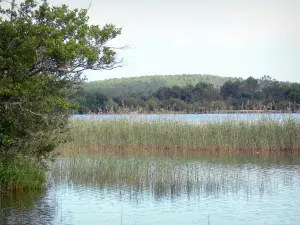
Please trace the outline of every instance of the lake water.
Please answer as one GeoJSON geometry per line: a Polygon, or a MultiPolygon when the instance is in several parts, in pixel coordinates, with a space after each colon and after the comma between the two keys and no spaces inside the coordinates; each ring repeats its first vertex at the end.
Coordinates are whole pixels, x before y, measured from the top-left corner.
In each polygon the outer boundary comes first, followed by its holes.
{"type": "Polygon", "coordinates": [[[74,115],[70,118],[74,119],[95,120],[109,120],[128,119],[135,120],[158,121],[172,121],[192,123],[214,122],[219,121],[256,121],[262,119],[271,119],[276,120],[293,119],[300,120],[300,114],[296,113],[287,113],[283,114],[279,113],[270,113],[266,114],[260,113],[239,113],[237,114],[112,114],[90,115],[74,115]]]}
{"type": "Polygon", "coordinates": [[[109,158],[95,157],[59,159],[53,164],[46,190],[35,192],[22,192],[0,197],[0,224],[72,224],[85,225],[89,224],[114,225],[131,225],[170,224],[174,225],[191,224],[216,225],[220,224],[229,225],[241,224],[286,225],[300,225],[300,168],[299,157],[284,155],[279,156],[241,155],[216,155],[154,156],[139,156],[109,156],[109,158]]]}

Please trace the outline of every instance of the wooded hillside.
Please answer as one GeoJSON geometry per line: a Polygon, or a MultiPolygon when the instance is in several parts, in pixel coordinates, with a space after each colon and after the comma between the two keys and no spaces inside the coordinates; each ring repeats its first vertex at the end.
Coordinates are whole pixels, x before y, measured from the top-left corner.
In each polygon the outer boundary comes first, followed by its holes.
{"type": "Polygon", "coordinates": [[[123,100],[131,96],[149,96],[156,92],[159,88],[164,87],[169,87],[176,86],[183,87],[187,85],[195,85],[200,82],[212,84],[219,89],[227,80],[236,80],[239,78],[226,77],[222,77],[214,75],[210,75],[190,74],[184,74],[182,75],[161,75],[147,76],[124,78],[118,78],[96,81],[88,82],[84,84],[84,90],[87,92],[98,92],[112,98],[117,97],[123,96],[123,100]]]}
{"type": "Polygon", "coordinates": [[[125,113],[134,112],[138,113],[151,112],[176,112],[196,113],[235,110],[263,110],[290,111],[294,112],[300,109],[300,83],[283,82],[273,79],[269,76],[264,76],[258,79],[251,77],[246,79],[238,78],[222,77],[207,75],[177,75],[175,76],[152,76],[129,78],[113,79],[86,83],[84,89],[82,89],[77,100],[80,106],[77,113],[125,113]]]}

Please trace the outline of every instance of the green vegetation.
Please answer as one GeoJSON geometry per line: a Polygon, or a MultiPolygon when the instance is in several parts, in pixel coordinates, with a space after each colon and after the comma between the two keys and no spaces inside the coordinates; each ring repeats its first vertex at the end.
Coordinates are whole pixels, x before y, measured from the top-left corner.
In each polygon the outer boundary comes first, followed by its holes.
{"type": "Polygon", "coordinates": [[[77,100],[80,104],[79,113],[121,113],[136,112],[140,113],[151,112],[174,112],[197,113],[222,111],[247,110],[266,111],[270,110],[294,112],[300,110],[300,84],[296,83],[281,82],[274,80],[268,76],[257,79],[250,77],[244,80],[242,79],[222,77],[207,75],[178,75],[174,76],[161,76],[115,79],[86,83],[77,100]]]}
{"type": "MultiPolygon", "coordinates": [[[[1,195],[0,196],[0,208],[7,208],[14,209],[12,208],[21,209],[33,207],[34,207],[37,201],[41,199],[44,195],[45,193],[45,189],[43,188],[39,188],[35,189],[31,189],[19,191],[7,191],[1,195]]],[[[8,224],[2,221],[0,221],[4,224],[8,224]]],[[[22,221],[18,223],[22,225],[22,221]]]]}
{"type": "Polygon", "coordinates": [[[268,151],[274,152],[279,151],[286,151],[299,152],[300,148],[300,125],[299,121],[288,119],[281,121],[277,121],[269,119],[264,119],[257,122],[243,121],[244,122],[232,121],[218,122],[197,124],[197,125],[184,123],[161,121],[156,122],[138,121],[130,120],[102,121],[80,121],[74,120],[70,122],[70,131],[73,141],[60,146],[60,150],[77,149],[84,149],[90,151],[103,151],[113,152],[114,150],[127,151],[159,151],[161,150],[173,152],[180,151],[200,151],[204,150],[215,151],[228,151],[232,152],[241,151],[247,152],[251,151],[255,152],[268,151]]]}
{"type": "Polygon", "coordinates": [[[107,187],[120,188],[123,196],[128,193],[133,198],[146,191],[150,192],[157,198],[167,196],[172,196],[186,194],[203,193],[208,195],[223,192],[242,191],[247,190],[250,192],[260,192],[261,194],[273,187],[270,179],[266,179],[267,174],[264,170],[260,170],[260,172],[249,177],[249,172],[247,179],[241,179],[241,173],[242,167],[239,165],[232,165],[231,170],[225,169],[228,165],[216,165],[202,161],[183,160],[180,158],[144,157],[128,156],[105,156],[97,154],[89,155],[82,153],[69,155],[67,160],[57,160],[54,165],[52,171],[52,175],[57,181],[66,180],[71,181],[75,184],[103,188],[107,187]],[[253,180],[257,181],[253,184],[253,180]]]}
{"type": "Polygon", "coordinates": [[[103,188],[108,187],[120,188],[124,192],[133,193],[138,196],[139,191],[149,190],[156,197],[179,195],[183,193],[190,194],[201,192],[207,194],[219,192],[246,190],[257,191],[261,193],[271,187],[268,179],[264,179],[265,173],[258,174],[252,179],[257,179],[259,186],[252,186],[251,181],[247,179],[239,179],[240,164],[259,162],[261,166],[268,166],[277,162],[275,155],[285,154],[287,164],[298,164],[300,160],[296,157],[300,152],[300,121],[289,119],[282,121],[277,121],[267,118],[257,121],[216,121],[209,123],[191,124],[168,121],[147,121],[133,117],[132,119],[107,120],[96,120],[86,121],[74,120],[70,121],[69,126],[72,141],[59,146],[57,151],[61,153],[62,158],[56,161],[53,166],[52,173],[54,179],[71,181],[77,184],[103,188]],[[237,169],[229,172],[222,167],[228,164],[233,165],[237,169]],[[214,164],[218,164],[218,170],[214,164]]]}
{"type": "Polygon", "coordinates": [[[122,29],[116,28],[113,24],[108,24],[101,28],[96,25],[89,25],[88,21],[87,10],[70,9],[65,5],[55,7],[48,4],[46,0],[37,1],[31,0],[25,0],[17,6],[13,1],[10,9],[5,9],[0,6],[0,135],[1,182],[3,188],[35,187],[40,183],[41,179],[34,180],[41,174],[34,175],[36,166],[14,160],[7,164],[2,163],[20,155],[39,160],[47,159],[52,156],[53,151],[58,144],[66,140],[66,125],[68,121],[68,111],[78,106],[71,101],[76,94],[78,88],[84,80],[82,72],[89,69],[97,70],[110,69],[120,66],[121,61],[117,57],[115,49],[107,46],[108,42],[120,35],[122,29]],[[24,176],[17,175],[17,171],[22,170],[23,166],[28,175],[24,176]],[[28,179],[33,179],[31,183],[28,179]]]}
{"type": "Polygon", "coordinates": [[[38,164],[29,159],[25,159],[20,157],[19,158],[7,159],[0,159],[0,193],[5,192],[8,190],[14,190],[35,189],[39,189],[42,185],[46,178],[45,169],[38,164]]]}
{"type": "Polygon", "coordinates": [[[156,92],[159,88],[164,87],[169,87],[176,86],[183,87],[187,85],[195,85],[200,82],[210,83],[218,87],[222,86],[226,81],[233,80],[237,80],[237,78],[215,76],[215,75],[186,74],[185,74],[183,75],[163,75],[143,76],[139,77],[119,78],[108,79],[106,80],[88,82],[84,84],[84,90],[89,93],[98,92],[102,93],[112,98],[119,97],[123,96],[123,100],[131,96],[137,95],[142,96],[148,96],[156,92]]]}

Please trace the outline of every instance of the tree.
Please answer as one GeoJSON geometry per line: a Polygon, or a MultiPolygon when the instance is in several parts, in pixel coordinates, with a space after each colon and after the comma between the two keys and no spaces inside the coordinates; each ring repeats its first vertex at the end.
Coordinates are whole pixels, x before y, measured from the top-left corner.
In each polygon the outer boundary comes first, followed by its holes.
{"type": "Polygon", "coordinates": [[[258,84],[258,80],[250,76],[251,77],[249,77],[244,81],[246,90],[253,93],[256,91],[259,85],[258,84]]]}
{"type": "Polygon", "coordinates": [[[300,84],[296,83],[294,83],[286,87],[285,92],[284,94],[285,98],[289,103],[289,107],[294,111],[294,110],[299,108],[300,106],[300,84]]]}
{"type": "Polygon", "coordinates": [[[121,66],[122,61],[118,59],[115,48],[108,46],[109,41],[121,34],[121,30],[110,23],[101,28],[97,25],[88,25],[87,10],[70,9],[67,5],[51,6],[44,0],[37,3],[33,0],[26,0],[19,5],[10,9],[4,9],[0,7],[0,124],[0,154],[5,155],[14,155],[21,154],[40,157],[48,157],[56,145],[64,140],[68,118],[68,111],[75,106],[68,101],[68,95],[78,89],[84,79],[83,71],[88,70],[109,70],[121,66]]]}
{"type": "Polygon", "coordinates": [[[218,96],[218,92],[217,91],[212,84],[205,83],[201,82],[199,82],[193,89],[193,98],[192,100],[193,102],[198,101],[209,101],[216,100],[218,96]]]}
{"type": "Polygon", "coordinates": [[[148,111],[155,111],[157,109],[158,103],[157,99],[153,97],[149,99],[146,103],[146,107],[148,111]]]}
{"type": "Polygon", "coordinates": [[[169,99],[173,97],[174,97],[174,93],[172,89],[173,88],[167,87],[161,87],[161,89],[160,87],[156,93],[156,97],[160,100],[169,99]]]}
{"type": "Polygon", "coordinates": [[[237,81],[228,81],[223,84],[220,90],[220,94],[224,99],[231,98],[239,98],[240,96],[240,91],[241,83],[238,79],[237,81]]]}
{"type": "Polygon", "coordinates": [[[97,113],[101,111],[105,110],[105,104],[108,99],[104,94],[98,92],[94,93],[88,93],[90,92],[86,93],[86,100],[87,106],[92,112],[97,113]]]}

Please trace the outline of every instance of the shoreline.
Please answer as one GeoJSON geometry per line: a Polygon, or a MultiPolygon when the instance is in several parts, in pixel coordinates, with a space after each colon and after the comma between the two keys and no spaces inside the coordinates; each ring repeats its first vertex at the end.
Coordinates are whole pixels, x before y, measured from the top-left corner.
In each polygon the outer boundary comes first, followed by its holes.
{"type": "Polygon", "coordinates": [[[176,115],[177,114],[204,114],[202,115],[209,114],[300,114],[300,111],[293,111],[295,112],[290,111],[270,110],[219,110],[221,111],[217,111],[197,112],[190,112],[170,111],[166,111],[146,112],[138,112],[134,111],[132,112],[128,111],[126,112],[122,112],[114,113],[116,112],[100,113],[96,113],[76,114],[71,114],[72,116],[75,115],[129,115],[148,114],[155,114],[159,115],[164,114],[176,115]]]}

